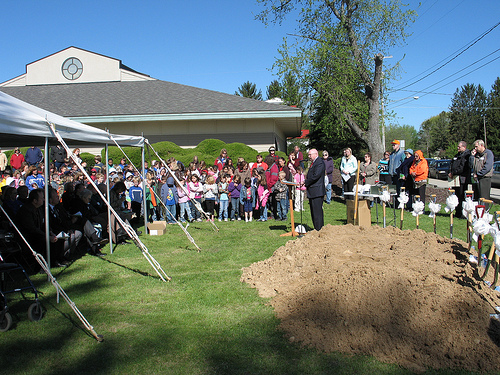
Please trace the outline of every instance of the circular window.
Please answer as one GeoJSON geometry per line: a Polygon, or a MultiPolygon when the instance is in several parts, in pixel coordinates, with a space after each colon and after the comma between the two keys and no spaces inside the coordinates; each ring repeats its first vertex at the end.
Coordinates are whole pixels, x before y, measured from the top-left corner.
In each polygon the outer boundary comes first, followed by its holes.
{"type": "Polygon", "coordinates": [[[69,80],[74,80],[78,79],[81,75],[83,71],[83,65],[81,61],[77,58],[72,57],[67,59],[66,59],[62,65],[62,73],[65,78],[69,80]]]}

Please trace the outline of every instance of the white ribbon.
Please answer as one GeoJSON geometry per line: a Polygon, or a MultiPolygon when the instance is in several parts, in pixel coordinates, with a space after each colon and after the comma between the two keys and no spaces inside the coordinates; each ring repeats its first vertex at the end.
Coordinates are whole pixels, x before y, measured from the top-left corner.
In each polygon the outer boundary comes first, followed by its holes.
{"type": "Polygon", "coordinates": [[[495,232],[495,234],[493,235],[495,247],[495,251],[496,255],[500,257],[500,233],[497,228],[493,227],[492,228],[495,232]]]}
{"type": "Polygon", "coordinates": [[[409,199],[409,195],[404,191],[401,191],[400,195],[398,198],[398,200],[400,203],[398,207],[399,209],[403,209],[405,204],[408,203],[409,199]]]}
{"type": "Polygon", "coordinates": [[[453,211],[457,207],[459,203],[458,198],[455,194],[451,194],[453,195],[448,196],[446,200],[446,206],[444,209],[446,213],[449,213],[453,211]]]}
{"type": "Polygon", "coordinates": [[[470,214],[472,214],[473,218],[475,215],[475,208],[478,204],[478,202],[476,202],[472,201],[472,198],[468,197],[467,197],[464,202],[463,205],[463,214],[466,218],[470,214]]]}
{"type": "Polygon", "coordinates": [[[413,210],[412,214],[413,216],[417,216],[423,214],[424,212],[425,205],[424,202],[420,201],[417,201],[413,203],[413,210]]]}
{"type": "MultiPolygon", "coordinates": [[[[370,185],[357,185],[357,189],[360,194],[366,193],[370,191],[370,185]]],[[[353,191],[355,194],[356,190],[356,184],[353,188],[353,191]]]]}
{"type": "Polygon", "coordinates": [[[473,237],[474,241],[478,242],[478,236],[481,235],[485,235],[490,233],[491,227],[488,220],[484,217],[483,218],[479,218],[473,222],[473,229],[474,233],[473,237]]]}
{"type": "Polygon", "coordinates": [[[441,208],[441,205],[437,203],[433,202],[430,202],[428,206],[430,211],[429,217],[434,218],[437,212],[439,212],[441,208]]]}
{"type": "Polygon", "coordinates": [[[389,202],[391,198],[390,195],[389,191],[385,190],[384,190],[380,196],[379,196],[381,201],[384,202],[389,202]]]}

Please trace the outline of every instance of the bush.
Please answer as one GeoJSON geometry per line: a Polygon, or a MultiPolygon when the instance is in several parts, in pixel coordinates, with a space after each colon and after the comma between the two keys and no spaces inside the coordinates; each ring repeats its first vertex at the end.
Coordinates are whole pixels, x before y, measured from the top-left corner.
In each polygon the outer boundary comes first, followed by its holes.
{"type": "Polygon", "coordinates": [[[81,157],[82,161],[87,163],[87,167],[90,168],[94,166],[95,164],[95,155],[93,154],[84,152],[80,154],[80,159],[81,157]]]}

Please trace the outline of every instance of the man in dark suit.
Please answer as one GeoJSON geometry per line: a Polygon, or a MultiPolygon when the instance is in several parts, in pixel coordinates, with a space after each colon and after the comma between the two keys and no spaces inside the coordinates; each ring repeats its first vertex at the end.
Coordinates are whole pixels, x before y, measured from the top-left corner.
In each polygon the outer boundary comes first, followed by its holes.
{"type": "Polygon", "coordinates": [[[325,182],[325,165],[323,159],[318,157],[318,152],[316,149],[312,149],[308,152],[308,156],[311,162],[305,181],[305,185],[307,190],[307,196],[309,201],[314,228],[318,231],[324,226],[323,206],[323,200],[326,193],[325,182]]]}

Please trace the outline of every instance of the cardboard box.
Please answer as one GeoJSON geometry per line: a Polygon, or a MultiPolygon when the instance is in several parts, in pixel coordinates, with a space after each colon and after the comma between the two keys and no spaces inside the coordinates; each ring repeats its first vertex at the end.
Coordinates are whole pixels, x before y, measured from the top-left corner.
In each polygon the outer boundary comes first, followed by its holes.
{"type": "Polygon", "coordinates": [[[148,223],[147,227],[150,235],[163,235],[165,232],[166,226],[166,222],[164,221],[155,221],[152,223],[148,223]]]}
{"type": "Polygon", "coordinates": [[[356,225],[363,227],[371,227],[371,213],[369,204],[369,200],[358,200],[357,215],[356,221],[354,221],[355,200],[346,200],[347,214],[347,224],[351,224],[356,225]]]}

